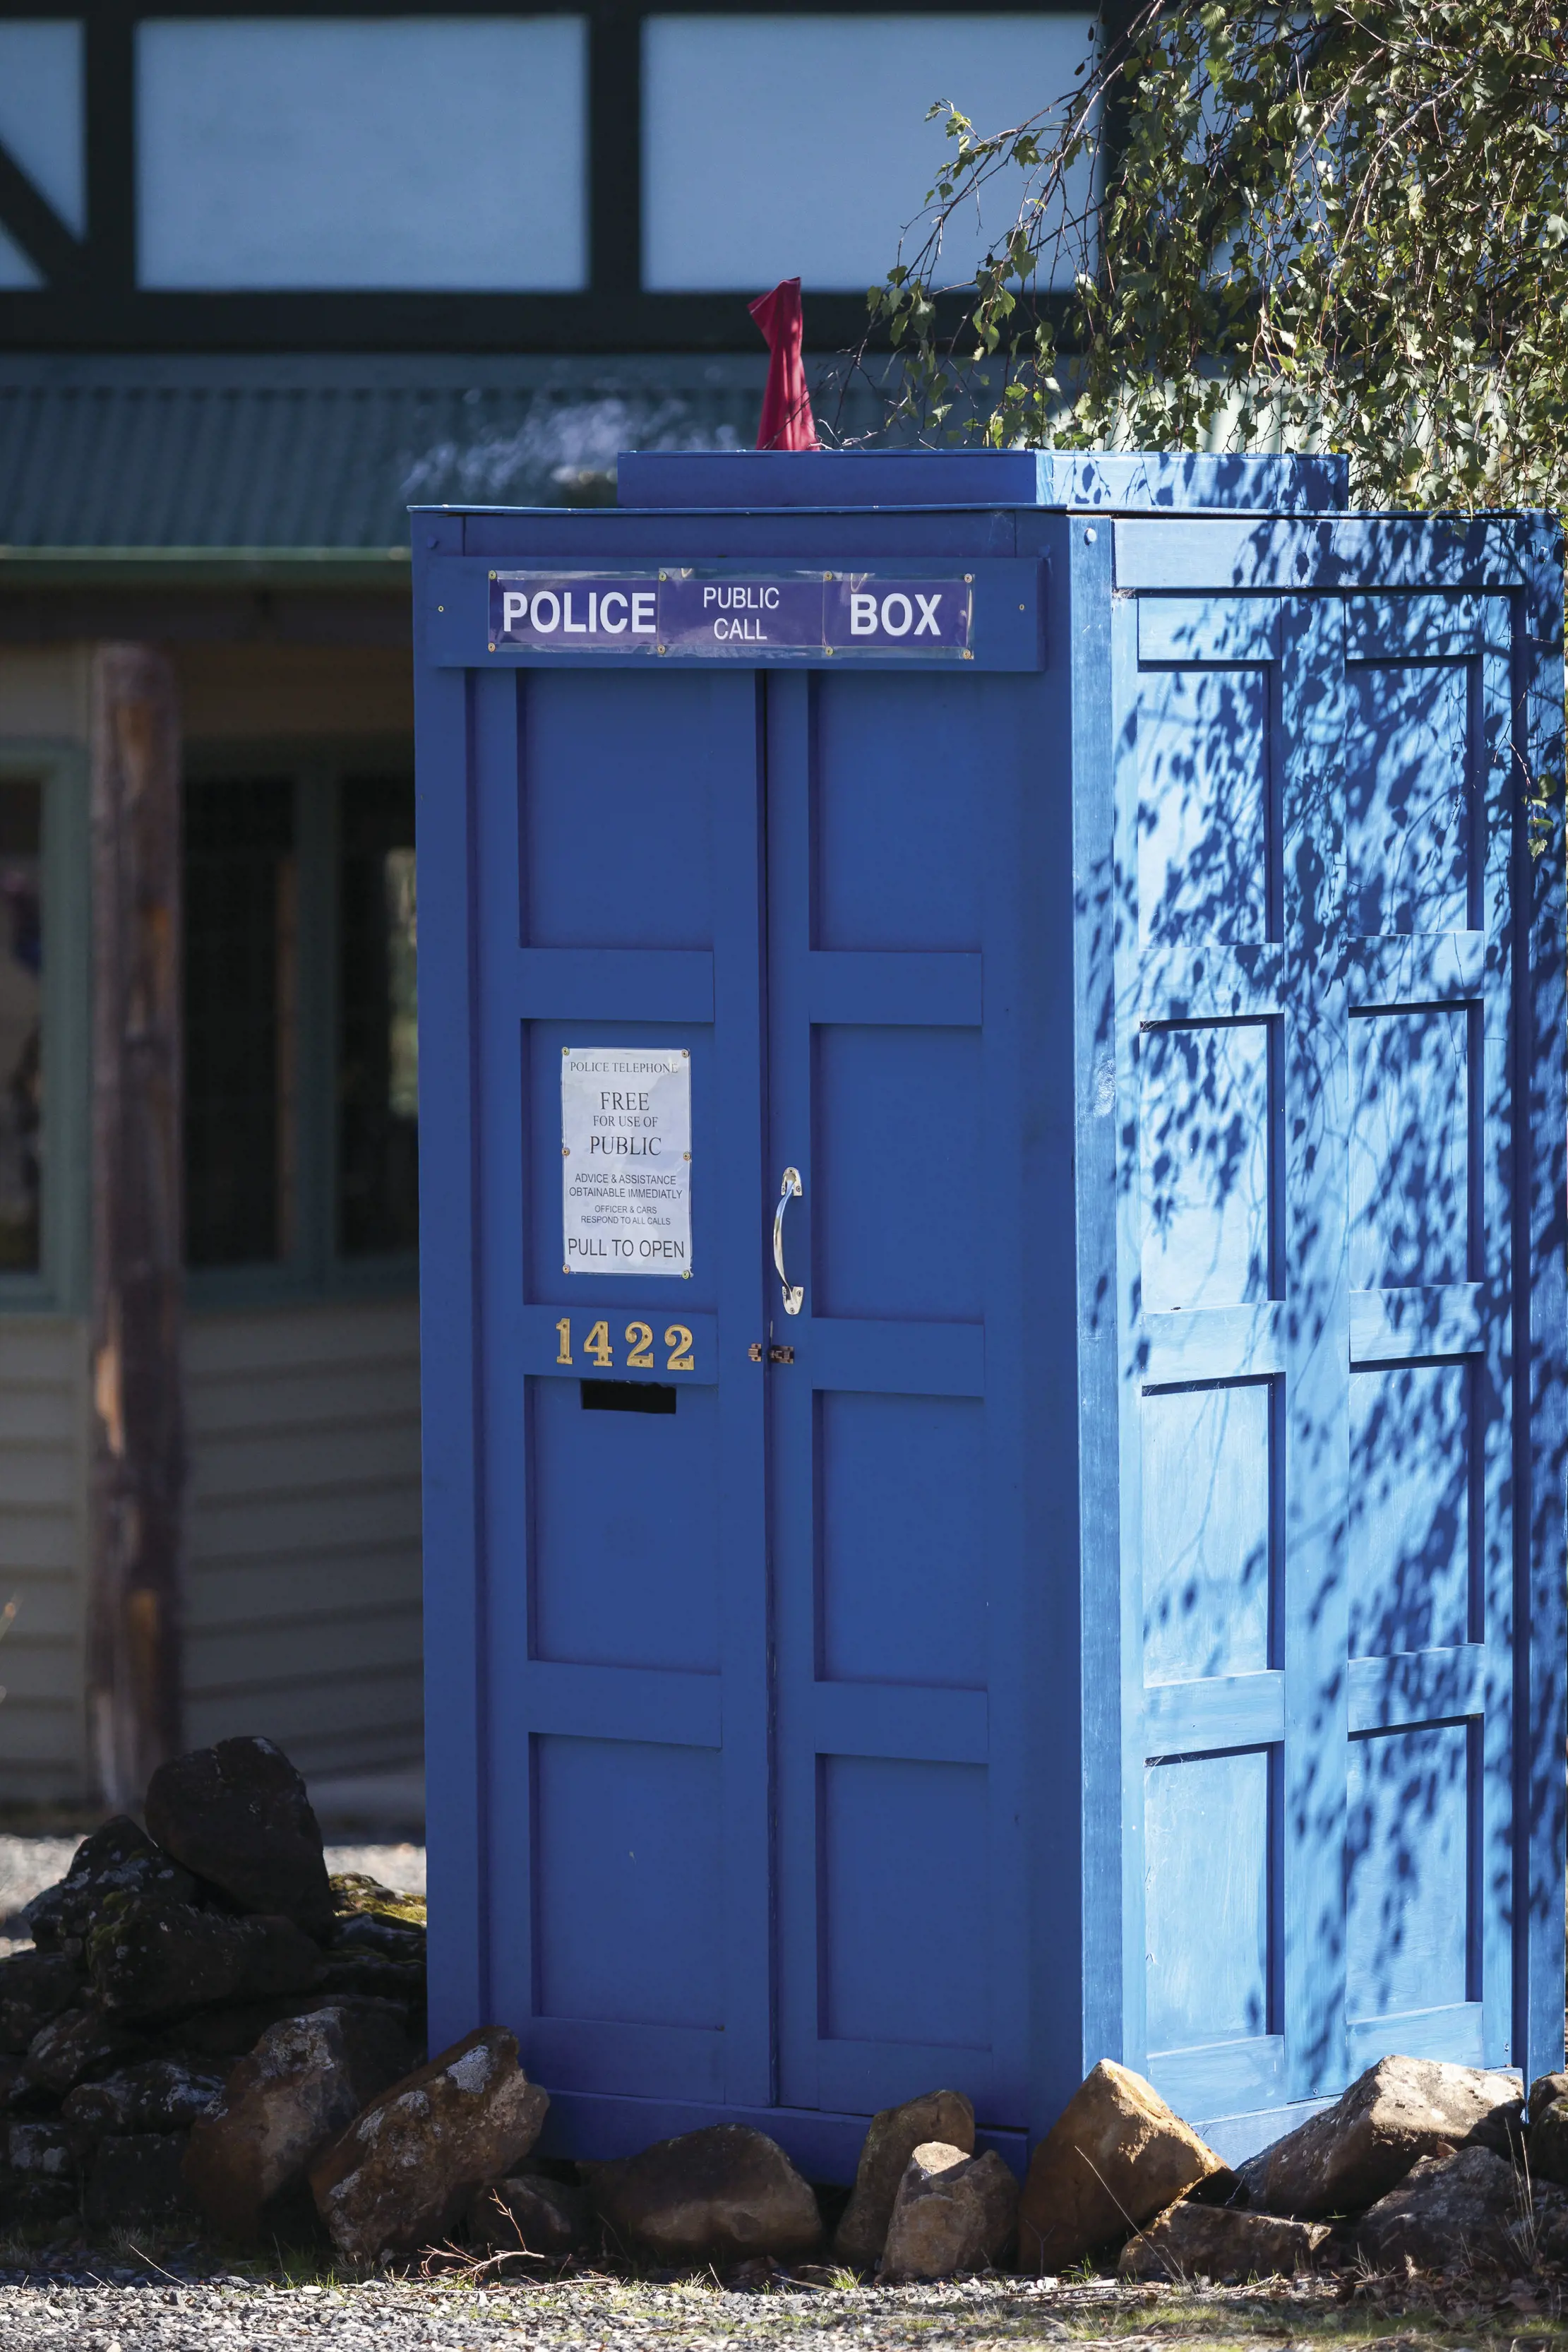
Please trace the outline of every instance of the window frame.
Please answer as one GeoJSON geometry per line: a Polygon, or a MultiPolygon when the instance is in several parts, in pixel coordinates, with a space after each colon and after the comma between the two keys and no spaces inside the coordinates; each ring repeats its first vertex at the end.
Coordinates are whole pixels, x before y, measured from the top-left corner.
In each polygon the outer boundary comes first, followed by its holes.
{"type": "Polygon", "coordinates": [[[0,782],[37,782],[40,789],[40,899],[43,947],[40,989],[42,1112],[39,1265],[30,1272],[0,1271],[0,1314],[80,1314],[88,1309],[89,1283],[91,1024],[90,882],[88,754],[84,747],[53,739],[12,737],[0,741],[0,782]]]}
{"type": "MultiPolygon", "coordinates": [[[[38,287],[8,293],[0,308],[0,349],[80,351],[495,352],[570,355],[717,352],[755,353],[759,343],[742,293],[648,292],[643,287],[643,22],[651,15],[812,16],[829,12],[824,0],[464,0],[466,16],[566,15],[585,19],[588,45],[586,146],[588,284],[578,293],[343,289],[265,292],[157,291],[137,281],[136,32],[142,20],[212,15],[208,0],[26,0],[28,17],[78,20],[83,25],[89,233],[79,239],[0,146],[0,225],[40,273],[38,287]]],[[[859,344],[868,323],[863,294],[810,291],[813,351],[831,352],[859,344]]],[[[855,0],[854,15],[964,16],[967,0],[855,0]]],[[[333,15],[357,19],[441,12],[431,0],[400,8],[390,0],[334,0],[333,15]]],[[[998,0],[986,13],[1046,16],[1085,13],[1082,0],[998,0]]],[[[257,0],[246,14],[284,19],[314,14],[310,0],[257,0]]],[[[1106,0],[1099,15],[1111,39],[1131,16],[1131,0],[1106,0]]],[[[967,306],[953,297],[943,305],[956,330],[967,306]]],[[[1046,306],[1060,318],[1064,298],[1050,296],[1046,306]]]]}
{"type": "Polygon", "coordinates": [[[295,979],[295,1205],[293,1245],[285,1258],[218,1266],[184,1267],[186,1305],[193,1311],[217,1311],[405,1295],[418,1290],[418,1249],[346,1257],[338,1249],[339,1132],[337,1083],[340,1024],[339,785],[347,774],[374,772],[413,779],[414,749],[405,734],[309,740],[286,737],[188,742],[184,750],[183,782],[218,784],[267,775],[293,780],[297,884],[298,964],[295,979]]]}

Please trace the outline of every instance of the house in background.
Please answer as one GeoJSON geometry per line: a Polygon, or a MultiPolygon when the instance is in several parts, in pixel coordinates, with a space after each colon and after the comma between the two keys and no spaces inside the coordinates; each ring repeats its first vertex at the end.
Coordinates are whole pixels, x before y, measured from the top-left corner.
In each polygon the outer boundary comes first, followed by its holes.
{"type": "MultiPolygon", "coordinates": [[[[0,1805],[89,1801],[113,1780],[90,1703],[131,1510],[113,1482],[140,1441],[115,1384],[120,1316],[141,1278],[125,1231],[183,1267],[183,1308],[146,1380],[171,1383],[163,1469],[183,1452],[183,1499],[170,1556],[183,1622],[128,1608],[122,1643],[162,1646],[188,1742],[264,1730],[347,1806],[409,1810],[422,1755],[413,824],[406,507],[411,501],[585,502],[611,498],[618,447],[749,446],[766,363],[744,303],[784,275],[803,276],[814,348],[851,346],[942,148],[925,110],[944,96],[998,125],[1070,86],[1091,22],[1082,10],[735,8],[598,0],[533,16],[467,0],[459,11],[208,12],[91,0],[85,6],[0,8],[0,1805]],[[120,1003],[105,857],[141,783],[178,800],[163,870],[131,877],[183,946],[167,1096],[141,1077],[134,986],[120,1003]],[[172,711],[168,775],[120,775],[104,646],[141,647],[172,711]],[[102,1110],[111,1076],[135,1116],[165,1117],[183,1171],[164,1227],[117,1160],[123,1132],[102,1110]],[[102,1213],[129,1192],[128,1228],[102,1213]]],[[[845,434],[876,426],[876,398],[856,383],[819,407],[845,434]]],[[[985,245],[977,221],[947,257],[961,278],[985,245]]]]}

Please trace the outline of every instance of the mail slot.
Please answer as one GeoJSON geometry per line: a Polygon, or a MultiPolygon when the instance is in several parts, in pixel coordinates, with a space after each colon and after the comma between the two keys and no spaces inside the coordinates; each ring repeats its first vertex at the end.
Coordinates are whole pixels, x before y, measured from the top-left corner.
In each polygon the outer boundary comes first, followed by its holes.
{"type": "Polygon", "coordinates": [[[615,511],[415,511],[432,2033],[503,2021],[549,2093],[554,2152],[604,2157],[720,2118],[760,2123],[816,2178],[849,2178],[871,2113],[940,2084],[967,2092],[989,2140],[1019,2163],[1095,2060],[1134,2065],[1233,2159],[1263,2144],[1387,2051],[1541,2072],[1563,2063],[1564,1255],[1561,572],[1555,529],[1538,516],[1458,521],[1347,513],[1340,461],[957,454],[624,457],[615,511]]]}

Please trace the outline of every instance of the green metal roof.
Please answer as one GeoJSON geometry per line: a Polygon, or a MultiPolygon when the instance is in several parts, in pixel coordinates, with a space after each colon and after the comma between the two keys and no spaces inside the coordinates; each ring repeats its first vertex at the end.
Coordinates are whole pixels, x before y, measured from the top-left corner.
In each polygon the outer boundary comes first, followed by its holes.
{"type": "MultiPolygon", "coordinates": [[[[683,356],[613,360],[433,356],[0,356],[0,582],[48,586],[108,573],[127,583],[180,586],[287,579],[329,587],[404,580],[410,503],[559,504],[612,500],[615,456],[621,448],[706,449],[752,446],[767,362],[757,358],[683,356]]],[[[861,394],[840,425],[864,430],[875,423],[870,394],[861,394]]]]}

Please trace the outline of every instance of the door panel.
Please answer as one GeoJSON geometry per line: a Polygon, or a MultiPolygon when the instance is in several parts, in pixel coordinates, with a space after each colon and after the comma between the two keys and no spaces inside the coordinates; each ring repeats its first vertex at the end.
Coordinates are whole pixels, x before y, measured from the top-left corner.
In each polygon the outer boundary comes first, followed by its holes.
{"type": "Polygon", "coordinates": [[[1019,1234],[988,1129],[1009,1116],[1019,1073],[1006,1067],[1008,977],[1015,950],[1017,882],[995,850],[1023,768],[987,745],[987,721],[1009,723],[985,680],[770,677],[768,691],[770,1188],[793,1165],[805,1190],[784,1212],[785,1264],[805,1303],[792,1317],[770,1283],[770,1340],[794,1355],[770,1370],[771,1517],[776,1616],[780,2097],[786,2105],[864,2112],[907,2098],[939,2078],[970,2094],[984,2121],[1022,2123],[1021,2056],[993,2018],[991,1985],[1018,1965],[1016,1811],[1002,1814],[991,1773],[992,1578],[1006,1571],[1005,1507],[992,1467],[998,1424],[987,1360],[988,1309],[1019,1234]]]}
{"type": "MultiPolygon", "coordinates": [[[[831,1202],[832,1214],[812,1220],[815,1312],[849,1320],[921,1319],[978,1322],[981,1318],[980,1204],[972,1175],[980,1150],[980,1033],[974,1027],[866,1025],[842,1015],[815,1020],[812,1033],[814,1168],[821,1199],[831,1202]]],[[[846,988],[840,1001],[850,1013],[853,997],[846,988]]]]}

